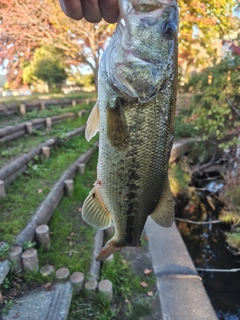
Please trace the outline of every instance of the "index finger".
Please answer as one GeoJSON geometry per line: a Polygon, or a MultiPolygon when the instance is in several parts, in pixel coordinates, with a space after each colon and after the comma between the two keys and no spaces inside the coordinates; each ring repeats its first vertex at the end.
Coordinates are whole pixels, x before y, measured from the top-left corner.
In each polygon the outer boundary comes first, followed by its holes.
{"type": "Polygon", "coordinates": [[[82,5],[80,0],[60,0],[60,4],[62,9],[67,16],[71,18],[76,20],[80,20],[82,19],[84,15],[82,5]]]}

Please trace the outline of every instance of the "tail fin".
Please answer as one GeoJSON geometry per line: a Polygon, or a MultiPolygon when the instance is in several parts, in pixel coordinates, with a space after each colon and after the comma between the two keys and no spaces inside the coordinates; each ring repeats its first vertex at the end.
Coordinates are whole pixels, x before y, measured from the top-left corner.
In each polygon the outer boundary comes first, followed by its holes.
{"type": "Polygon", "coordinates": [[[96,258],[96,261],[103,261],[109,257],[109,256],[115,252],[121,251],[122,247],[118,245],[118,244],[114,237],[108,241],[103,248],[99,254],[96,258]]]}

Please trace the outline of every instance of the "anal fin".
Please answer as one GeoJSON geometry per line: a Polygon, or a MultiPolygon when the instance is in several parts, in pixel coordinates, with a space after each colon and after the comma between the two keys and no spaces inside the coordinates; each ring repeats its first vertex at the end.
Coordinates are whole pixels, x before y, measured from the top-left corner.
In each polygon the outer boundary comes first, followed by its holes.
{"type": "Polygon", "coordinates": [[[96,135],[99,130],[100,123],[100,119],[99,112],[98,101],[94,106],[89,116],[86,127],[85,134],[86,140],[89,141],[96,135]]]}
{"type": "Polygon", "coordinates": [[[101,188],[96,184],[92,190],[90,192],[83,204],[82,211],[82,217],[84,221],[85,221],[94,228],[102,230],[107,228],[111,225],[112,221],[112,219],[111,215],[103,201],[99,188],[101,188]]]}
{"type": "Polygon", "coordinates": [[[169,182],[167,178],[164,188],[164,189],[158,204],[156,208],[150,216],[156,223],[164,227],[169,227],[172,225],[174,218],[175,213],[174,204],[174,199],[171,191],[169,186],[169,182]]]}

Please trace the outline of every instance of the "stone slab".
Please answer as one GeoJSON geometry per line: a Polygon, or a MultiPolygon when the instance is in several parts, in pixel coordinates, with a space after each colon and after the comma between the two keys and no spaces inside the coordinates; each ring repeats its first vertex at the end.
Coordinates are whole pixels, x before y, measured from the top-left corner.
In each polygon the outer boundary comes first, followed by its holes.
{"type": "Polygon", "coordinates": [[[95,235],[94,241],[94,245],[92,261],[89,273],[89,279],[94,280],[98,280],[100,272],[100,262],[96,261],[95,259],[101,250],[103,245],[103,232],[102,230],[98,230],[95,235]]]}
{"type": "Polygon", "coordinates": [[[162,320],[217,320],[217,317],[213,308],[206,293],[201,281],[197,278],[183,277],[165,277],[157,276],[157,284],[158,290],[162,313],[162,320]]]}
{"type": "Polygon", "coordinates": [[[172,228],[164,228],[158,225],[150,218],[148,218],[145,229],[147,234],[150,251],[152,255],[152,259],[155,273],[156,276],[161,275],[165,276],[170,274],[174,274],[193,275],[198,276],[197,272],[191,258],[174,222],[172,228]]]}
{"type": "Polygon", "coordinates": [[[6,261],[0,261],[0,285],[1,285],[8,274],[8,273],[10,270],[10,264],[8,260],[4,260],[6,261]]]}
{"type": "Polygon", "coordinates": [[[67,283],[56,284],[52,290],[47,291],[44,289],[40,289],[37,291],[31,292],[17,299],[17,301],[23,301],[14,304],[8,315],[3,315],[3,320],[11,320],[16,318],[19,320],[37,320],[41,319],[48,320],[67,320],[70,305],[72,296],[72,286],[70,282],[65,282],[67,283]]]}
{"type": "Polygon", "coordinates": [[[164,228],[158,225],[150,218],[148,218],[145,228],[148,239],[149,248],[152,258],[154,272],[156,277],[159,297],[161,306],[162,318],[164,320],[191,320],[195,319],[208,320],[216,320],[217,317],[204,288],[201,279],[196,270],[189,254],[175,224],[175,222],[171,228],[164,228]]]}

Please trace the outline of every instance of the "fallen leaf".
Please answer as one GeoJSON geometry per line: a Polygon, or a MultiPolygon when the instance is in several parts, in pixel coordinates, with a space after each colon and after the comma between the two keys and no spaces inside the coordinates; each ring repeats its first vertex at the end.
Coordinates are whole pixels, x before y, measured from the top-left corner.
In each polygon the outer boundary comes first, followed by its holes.
{"type": "Polygon", "coordinates": [[[47,283],[42,285],[42,287],[46,288],[46,289],[50,287],[52,283],[50,282],[47,283]]]}
{"type": "Polygon", "coordinates": [[[145,282],[140,282],[141,286],[143,287],[147,287],[149,285],[145,282]]]}
{"type": "Polygon", "coordinates": [[[82,213],[80,212],[82,212],[82,208],[80,207],[78,210],[78,212],[82,213]]]}
{"type": "Polygon", "coordinates": [[[38,194],[42,193],[44,191],[42,189],[38,189],[38,194]]]}
{"type": "Polygon", "coordinates": [[[151,291],[150,291],[146,294],[149,296],[153,296],[153,292],[151,291]]]}
{"type": "Polygon", "coordinates": [[[150,237],[146,236],[143,238],[147,241],[150,239],[148,238],[150,237]]]}
{"type": "Polygon", "coordinates": [[[125,299],[125,302],[127,303],[131,302],[127,299],[125,299]]]}
{"type": "Polygon", "coordinates": [[[151,273],[152,273],[152,269],[145,269],[144,272],[145,275],[147,275],[151,273]]]}

